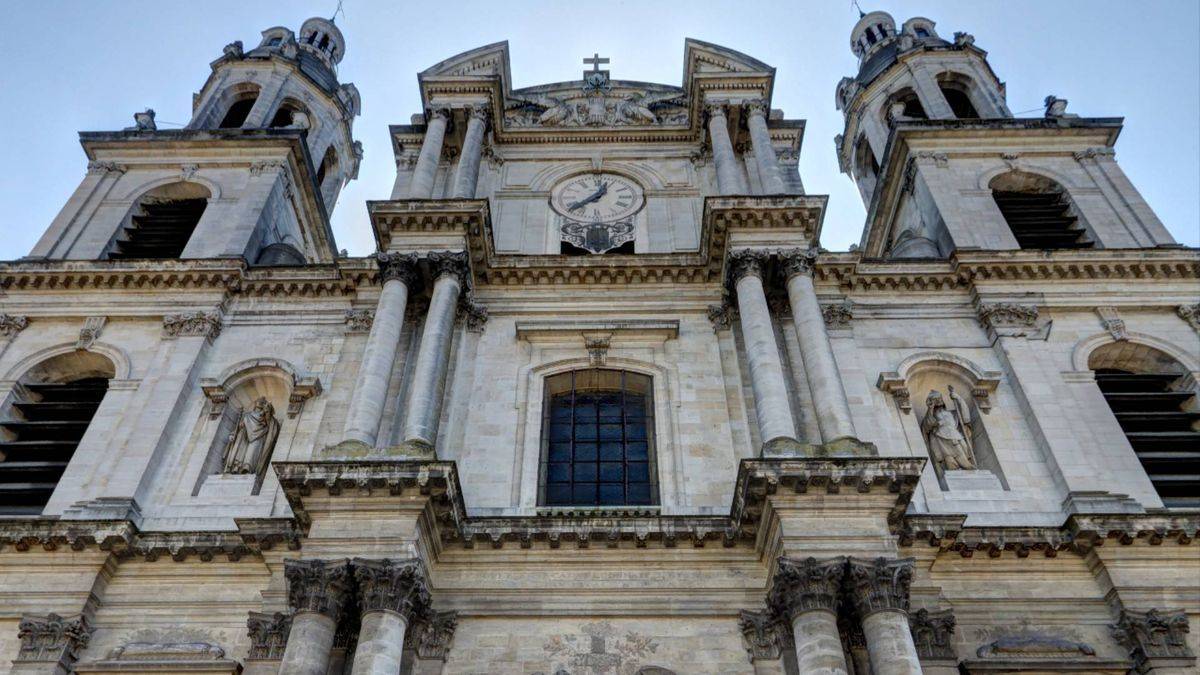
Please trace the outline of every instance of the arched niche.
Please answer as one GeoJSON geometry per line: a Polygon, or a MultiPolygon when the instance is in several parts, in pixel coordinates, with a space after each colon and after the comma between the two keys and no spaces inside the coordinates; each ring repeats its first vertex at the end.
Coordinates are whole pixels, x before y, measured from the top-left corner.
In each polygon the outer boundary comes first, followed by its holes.
{"type": "Polygon", "coordinates": [[[207,455],[193,492],[198,495],[209,477],[218,476],[237,487],[242,483],[249,485],[251,494],[258,493],[276,447],[280,440],[289,441],[295,430],[295,419],[300,415],[307,400],[321,393],[321,382],[315,377],[302,377],[290,363],[279,359],[265,358],[243,361],[227,368],[218,379],[201,379],[201,389],[208,400],[207,415],[211,428],[207,455]]]}
{"type": "Polygon", "coordinates": [[[985,419],[992,407],[992,395],[999,383],[1000,373],[981,369],[969,360],[950,353],[926,352],[909,356],[900,363],[896,371],[880,374],[878,388],[892,395],[900,412],[908,418],[902,422],[910,426],[911,435],[919,437],[929,455],[943,491],[953,489],[955,484],[986,485],[990,479],[974,477],[966,472],[988,471],[996,478],[996,487],[1008,488],[1006,479],[988,432],[985,419]],[[966,447],[959,446],[955,439],[960,436],[966,443],[966,447]],[[953,472],[949,479],[946,472],[953,472]]]}
{"type": "Polygon", "coordinates": [[[24,370],[0,407],[0,515],[40,515],[49,500],[106,395],[109,381],[117,375],[117,367],[110,359],[95,351],[75,350],[44,358],[24,370]]]}
{"type": "Polygon", "coordinates": [[[228,87],[221,103],[222,108],[221,119],[216,127],[224,129],[234,129],[241,128],[246,121],[260,94],[261,88],[258,84],[251,82],[241,82],[228,87]]]}

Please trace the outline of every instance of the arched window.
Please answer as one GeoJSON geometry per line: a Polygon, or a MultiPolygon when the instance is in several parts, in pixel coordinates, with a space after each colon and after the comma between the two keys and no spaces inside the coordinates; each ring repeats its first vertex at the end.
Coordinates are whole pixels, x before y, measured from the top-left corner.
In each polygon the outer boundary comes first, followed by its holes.
{"type": "Polygon", "coordinates": [[[1165,506],[1193,508],[1200,507],[1200,411],[1193,381],[1182,366],[1165,354],[1143,345],[1120,342],[1102,346],[1089,356],[1089,368],[1093,370],[1100,390],[1165,506]]]}
{"type": "Polygon", "coordinates": [[[989,184],[995,202],[1021,248],[1026,249],[1070,249],[1089,248],[1094,245],[1081,225],[1070,200],[1064,189],[1056,182],[1045,177],[1018,171],[1013,171],[997,177],[989,184]]]}
{"type": "Polygon", "coordinates": [[[972,79],[957,73],[947,72],[939,75],[937,79],[939,88],[956,119],[977,119],[981,117],[970,97],[970,92],[972,88],[972,79]]]}
{"type": "Polygon", "coordinates": [[[632,372],[606,369],[592,369],[562,373],[546,378],[543,419],[540,504],[547,506],[598,506],[651,505],[657,503],[652,384],[649,376],[632,372]]]}
{"type": "Polygon", "coordinates": [[[230,102],[218,126],[220,128],[239,128],[244,124],[260,93],[260,89],[257,85],[250,83],[239,83],[230,88],[225,96],[230,102]]]}
{"type": "Polygon", "coordinates": [[[317,172],[316,180],[319,186],[324,190],[326,178],[336,176],[338,163],[338,159],[336,151],[332,144],[326,151],[317,172]]]}
{"type": "Polygon", "coordinates": [[[898,111],[906,118],[917,119],[927,119],[928,117],[916,93],[910,88],[905,88],[894,94],[889,98],[889,102],[885,109],[885,114],[892,116],[894,119],[894,113],[897,112],[898,104],[902,104],[903,108],[898,111]]]}
{"type": "Polygon", "coordinates": [[[135,205],[127,224],[121,228],[110,245],[107,255],[107,259],[156,258],[179,258],[185,248],[206,207],[211,194],[207,189],[197,183],[181,182],[158,187],[143,195],[135,205]]]}
{"type": "Polygon", "coordinates": [[[308,128],[310,121],[306,106],[291,98],[284,100],[280,105],[268,126],[272,128],[280,128],[298,126],[304,128],[308,128]]]}
{"type": "Polygon", "coordinates": [[[878,179],[880,168],[873,151],[865,135],[860,135],[854,146],[854,162],[853,167],[855,176],[865,201],[869,202],[873,195],[878,179]]]}
{"type": "Polygon", "coordinates": [[[65,470],[107,390],[109,381],[116,373],[110,360],[93,352],[78,351],[49,359],[30,370],[20,380],[0,412],[0,514],[40,515],[65,470]]]}

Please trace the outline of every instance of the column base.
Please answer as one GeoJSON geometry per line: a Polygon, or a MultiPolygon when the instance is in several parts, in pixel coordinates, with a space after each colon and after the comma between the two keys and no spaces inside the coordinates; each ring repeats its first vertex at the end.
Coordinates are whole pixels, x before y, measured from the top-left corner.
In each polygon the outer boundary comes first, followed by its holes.
{"type": "Polygon", "coordinates": [[[822,458],[845,457],[875,457],[880,456],[877,447],[873,444],[849,437],[837,439],[828,443],[820,444],[804,443],[792,438],[780,437],[771,440],[761,446],[761,458],[822,458]]]}

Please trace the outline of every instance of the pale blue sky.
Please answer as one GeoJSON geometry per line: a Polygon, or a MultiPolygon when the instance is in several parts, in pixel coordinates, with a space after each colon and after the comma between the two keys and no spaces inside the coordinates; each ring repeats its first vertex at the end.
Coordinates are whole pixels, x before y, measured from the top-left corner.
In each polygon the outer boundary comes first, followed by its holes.
{"type": "MultiPolygon", "coordinates": [[[[359,86],[364,108],[354,130],[367,152],[359,178],[344,190],[332,220],[338,245],[357,255],[371,252],[372,242],[364,201],[389,197],[395,169],[387,134],[388,123],[404,123],[420,108],[415,73],[453,54],[498,40],[510,41],[514,87],[579,78],[586,54],[608,55],[613,78],[680,84],[684,37],[694,37],[742,51],[778,68],[773,106],[808,122],[800,168],[808,192],[831,195],[822,244],[839,251],[858,240],[865,214],[851,179],[839,173],[832,140],[843,124],[833,102],[836,82],[856,69],[847,36],[857,17],[848,0],[748,2],[620,0],[565,2],[508,1],[376,2],[345,0],[345,15],[337,17],[348,43],[340,75],[359,86]]],[[[255,46],[261,30],[278,24],[296,29],[310,15],[331,15],[337,0],[310,2],[88,0],[4,3],[6,68],[0,71],[0,149],[0,260],[26,255],[82,178],[86,162],[76,137],[78,130],[114,130],[131,124],[133,111],[153,106],[163,129],[190,119],[191,94],[201,86],[224,45],[236,39],[255,46]]],[[[1070,100],[1070,111],[1085,116],[1124,116],[1127,123],[1116,148],[1119,163],[1177,239],[1191,246],[1200,244],[1200,7],[1195,0],[1120,1],[1112,0],[966,2],[962,0],[862,1],[864,10],[886,9],[900,22],[917,14],[934,20],[941,35],[970,31],[1007,87],[1011,110],[1039,116],[1043,96],[1053,93],[1070,100]]]]}

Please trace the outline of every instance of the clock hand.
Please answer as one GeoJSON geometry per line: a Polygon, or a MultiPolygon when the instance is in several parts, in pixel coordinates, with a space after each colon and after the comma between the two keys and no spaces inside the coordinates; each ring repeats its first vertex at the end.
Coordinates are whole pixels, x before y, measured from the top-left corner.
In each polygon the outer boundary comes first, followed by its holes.
{"type": "Polygon", "coordinates": [[[568,205],[568,210],[573,211],[577,210],[588,204],[596,201],[606,194],[607,190],[607,184],[605,183],[595,192],[589,196],[570,205],[568,205]]]}

